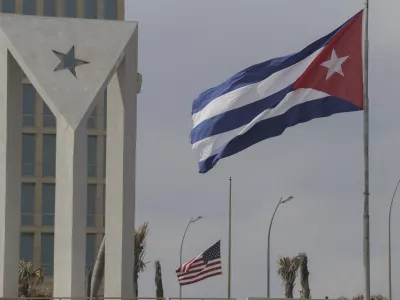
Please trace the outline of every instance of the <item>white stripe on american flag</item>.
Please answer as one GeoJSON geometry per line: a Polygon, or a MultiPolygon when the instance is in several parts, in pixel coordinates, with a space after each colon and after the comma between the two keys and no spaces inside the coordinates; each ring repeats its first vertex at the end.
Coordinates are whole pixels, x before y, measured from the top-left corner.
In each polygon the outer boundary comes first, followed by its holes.
{"type": "Polygon", "coordinates": [[[213,276],[222,275],[221,258],[211,260],[205,265],[202,254],[201,256],[183,265],[182,264],[182,268],[183,272],[182,273],[181,268],[176,271],[180,285],[186,285],[194,283],[205,279],[213,276]],[[185,273],[185,269],[189,269],[186,265],[191,264],[190,270],[185,273]]]}

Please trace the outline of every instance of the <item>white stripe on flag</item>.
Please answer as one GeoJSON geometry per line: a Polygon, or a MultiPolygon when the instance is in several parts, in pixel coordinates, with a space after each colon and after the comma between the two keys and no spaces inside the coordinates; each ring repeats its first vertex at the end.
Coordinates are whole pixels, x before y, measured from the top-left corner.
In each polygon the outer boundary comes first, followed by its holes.
{"type": "Polygon", "coordinates": [[[206,120],[230,110],[242,107],[260,100],[272,95],[278,92],[292,84],[297,80],[324,48],[324,46],[301,61],[287,68],[281,70],[273,74],[264,80],[256,83],[250,84],[232,91],[217,98],[212,101],[200,111],[192,115],[193,123],[193,128],[205,120],[206,120]]]}

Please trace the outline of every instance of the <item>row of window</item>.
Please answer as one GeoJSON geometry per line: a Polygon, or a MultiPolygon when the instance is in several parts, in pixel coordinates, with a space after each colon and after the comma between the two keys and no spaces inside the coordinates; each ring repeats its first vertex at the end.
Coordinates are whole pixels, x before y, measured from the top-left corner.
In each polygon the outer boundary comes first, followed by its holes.
{"type": "MultiPolygon", "coordinates": [[[[65,2],[65,7],[63,7],[64,16],[68,17],[73,18],[77,17],[77,10],[78,8],[77,1],[84,1],[84,17],[93,19],[100,18],[110,19],[114,20],[119,18],[118,17],[117,0],[105,0],[104,16],[98,16],[97,0],[70,0],[66,1],[54,0],[43,0],[43,15],[48,16],[56,16],[57,7],[65,2]]],[[[25,15],[37,15],[37,0],[22,0],[22,13],[25,15]]],[[[16,7],[16,0],[2,0],[2,12],[9,13],[15,13],[16,7]]]]}
{"type": "MultiPolygon", "coordinates": [[[[36,110],[36,91],[32,84],[23,84],[22,105],[23,122],[23,126],[35,126],[37,113],[36,110]]],[[[42,121],[44,127],[52,127],[56,126],[56,120],[54,115],[43,100],[43,110],[42,121]]],[[[88,118],[87,125],[88,128],[96,128],[97,116],[97,111],[98,110],[94,109],[90,117],[88,118]]],[[[107,104],[106,106],[107,98],[107,90],[104,93],[104,115],[103,113],[104,123],[103,128],[106,129],[107,119],[107,104]]]]}
{"type": "MultiPolygon", "coordinates": [[[[44,268],[45,275],[53,275],[54,255],[54,233],[41,233],[40,258],[40,264],[42,268],[44,268]]],[[[34,233],[21,233],[20,246],[20,260],[33,261],[34,245],[34,233]]],[[[96,242],[96,234],[86,234],[86,268],[93,269],[94,264],[95,260],[96,242]]]]}
{"type": "MultiPolygon", "coordinates": [[[[21,190],[21,225],[35,225],[35,183],[22,183],[21,190]]],[[[55,208],[55,184],[44,183],[46,184],[41,184],[42,189],[41,202],[42,206],[41,213],[41,226],[54,226],[55,208]]],[[[96,207],[96,202],[99,203],[97,193],[97,184],[88,184],[87,189],[87,227],[95,227],[96,207]]],[[[103,206],[103,211],[105,211],[105,204],[103,200],[102,204],[103,206]]],[[[103,195],[105,195],[105,185],[103,185],[103,195]]],[[[103,226],[104,224],[104,213],[103,215],[103,226]]]]}
{"type": "MultiPolygon", "coordinates": [[[[42,151],[42,176],[45,177],[49,176],[54,178],[56,170],[56,134],[43,134],[42,151]]],[[[35,176],[36,154],[36,134],[23,133],[22,136],[22,176],[35,176]]],[[[98,135],[88,135],[87,144],[87,174],[89,178],[97,177],[97,160],[99,148],[97,145],[98,143],[98,135]]],[[[106,136],[103,137],[103,170],[102,174],[104,178],[106,174],[105,162],[106,160],[106,136]]]]}

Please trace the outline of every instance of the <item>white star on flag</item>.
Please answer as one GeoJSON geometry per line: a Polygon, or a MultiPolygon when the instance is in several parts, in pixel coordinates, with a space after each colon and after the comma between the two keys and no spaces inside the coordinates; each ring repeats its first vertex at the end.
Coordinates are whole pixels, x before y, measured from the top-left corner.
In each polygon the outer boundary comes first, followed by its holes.
{"type": "Polygon", "coordinates": [[[347,60],[349,56],[342,57],[338,58],[336,53],[334,49],[333,48],[330,60],[326,61],[321,64],[321,66],[328,68],[326,79],[327,80],[335,73],[337,73],[343,76],[344,76],[344,74],[342,68],[342,64],[347,60]]]}

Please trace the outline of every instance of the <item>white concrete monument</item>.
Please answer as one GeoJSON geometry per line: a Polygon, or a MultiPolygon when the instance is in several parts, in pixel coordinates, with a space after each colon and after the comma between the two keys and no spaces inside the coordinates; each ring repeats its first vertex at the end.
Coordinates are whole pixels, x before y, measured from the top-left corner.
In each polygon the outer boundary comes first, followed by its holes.
{"type": "Polygon", "coordinates": [[[54,258],[54,297],[84,297],[85,250],[86,244],[87,137],[86,130],[87,120],[104,90],[108,85],[106,181],[106,251],[104,296],[109,297],[132,297],[133,240],[135,207],[135,163],[136,131],[137,61],[138,28],[136,22],[57,18],[0,14],[0,140],[0,259],[0,297],[17,297],[17,267],[19,259],[20,218],[21,150],[21,126],[22,70],[57,118],[56,187],[54,258]]]}

